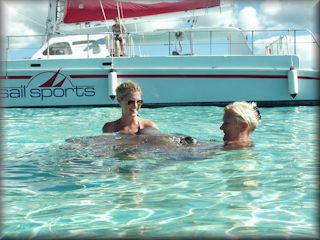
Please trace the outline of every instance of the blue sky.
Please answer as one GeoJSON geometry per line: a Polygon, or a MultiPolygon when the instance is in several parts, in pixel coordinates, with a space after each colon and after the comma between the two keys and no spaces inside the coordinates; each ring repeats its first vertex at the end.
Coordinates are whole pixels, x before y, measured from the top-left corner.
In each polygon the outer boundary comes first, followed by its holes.
{"type": "MultiPolygon", "coordinates": [[[[319,27],[316,24],[318,23],[319,15],[317,11],[319,10],[319,0],[307,0],[303,1],[293,0],[271,0],[266,1],[262,0],[228,0],[234,3],[233,12],[221,15],[219,20],[222,25],[232,25],[246,30],[275,29],[309,29],[315,33],[318,38],[319,27]]],[[[2,27],[2,35],[24,35],[45,34],[45,26],[48,7],[48,0],[1,0],[1,7],[2,23],[5,23],[2,27]]],[[[302,67],[312,67],[317,56],[313,47],[307,46],[297,50],[301,59],[302,67]]],[[[303,35],[298,37],[303,41],[311,41],[303,35]]],[[[205,18],[203,22],[208,22],[205,18]]]]}

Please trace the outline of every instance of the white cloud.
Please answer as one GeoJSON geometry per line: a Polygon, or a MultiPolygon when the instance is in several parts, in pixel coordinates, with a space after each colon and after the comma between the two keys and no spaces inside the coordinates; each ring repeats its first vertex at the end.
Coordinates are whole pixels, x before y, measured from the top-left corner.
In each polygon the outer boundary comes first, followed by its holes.
{"type": "MultiPolygon", "coordinates": [[[[315,31],[319,30],[317,25],[319,17],[319,0],[297,1],[299,0],[275,0],[253,1],[248,0],[244,1],[239,0],[235,2],[238,9],[238,16],[235,17],[236,26],[243,29],[258,30],[272,30],[305,29],[309,29],[315,31]]],[[[319,51],[319,49],[316,44],[310,45],[312,44],[307,45],[299,44],[297,47],[297,53],[300,59],[300,66],[304,68],[317,67],[317,58],[319,51]]],[[[274,40],[267,32],[264,37],[260,33],[259,38],[265,38],[255,42],[263,46],[262,42],[266,42],[274,40]]],[[[302,41],[303,40],[310,42],[310,36],[299,36],[298,39],[302,41]]],[[[264,48],[259,50],[264,52],[264,48]]]]}
{"type": "Polygon", "coordinates": [[[258,18],[256,9],[255,9],[252,7],[248,6],[248,7],[243,8],[239,13],[237,26],[245,30],[250,30],[259,29],[260,26],[258,18]]]}
{"type": "Polygon", "coordinates": [[[278,28],[282,29],[303,28],[311,28],[312,24],[316,19],[314,18],[315,8],[312,8],[318,0],[299,1],[295,0],[278,1],[278,0],[262,1],[260,5],[259,12],[260,10],[259,17],[265,28],[278,28]]]}
{"type": "Polygon", "coordinates": [[[274,16],[281,13],[282,7],[281,2],[276,0],[272,0],[274,1],[263,1],[260,6],[261,12],[265,14],[270,16],[274,16]]]}
{"type": "MultiPolygon", "coordinates": [[[[28,0],[1,0],[1,10],[3,23],[2,26],[3,35],[0,37],[5,37],[10,36],[9,41],[9,48],[14,52],[21,52],[23,48],[27,47],[30,51],[31,48],[38,49],[41,45],[43,38],[35,37],[29,37],[33,35],[45,34],[46,30],[46,21],[48,6],[48,1],[46,0],[43,1],[39,0],[34,1],[28,0]],[[12,36],[24,36],[26,35],[30,36],[26,38],[16,37],[12,36]]],[[[7,39],[2,43],[8,43],[7,39]]],[[[2,44],[0,48],[5,48],[2,44]]]]}
{"type": "Polygon", "coordinates": [[[44,34],[46,29],[45,27],[46,23],[46,19],[48,7],[48,2],[39,0],[34,1],[28,0],[2,0],[2,9],[4,23],[3,27],[4,35],[11,35],[40,34],[44,34]]]}
{"type": "Polygon", "coordinates": [[[314,28],[315,23],[318,21],[317,14],[316,14],[318,9],[317,4],[319,7],[319,0],[297,1],[299,0],[274,0],[252,1],[248,0],[244,1],[238,0],[236,4],[238,15],[235,19],[237,26],[244,29],[281,29],[304,28],[314,28]]]}

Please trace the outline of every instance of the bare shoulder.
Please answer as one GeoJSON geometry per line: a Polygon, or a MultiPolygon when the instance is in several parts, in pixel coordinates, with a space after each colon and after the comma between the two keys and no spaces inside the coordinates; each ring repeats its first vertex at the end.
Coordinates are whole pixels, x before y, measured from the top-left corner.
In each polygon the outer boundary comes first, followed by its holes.
{"type": "Polygon", "coordinates": [[[105,123],[102,129],[103,133],[111,133],[116,132],[116,122],[119,120],[115,120],[117,121],[109,122],[105,123]]]}
{"type": "Polygon", "coordinates": [[[159,129],[157,125],[152,121],[148,119],[145,119],[141,118],[141,123],[143,128],[154,128],[159,129]]]}

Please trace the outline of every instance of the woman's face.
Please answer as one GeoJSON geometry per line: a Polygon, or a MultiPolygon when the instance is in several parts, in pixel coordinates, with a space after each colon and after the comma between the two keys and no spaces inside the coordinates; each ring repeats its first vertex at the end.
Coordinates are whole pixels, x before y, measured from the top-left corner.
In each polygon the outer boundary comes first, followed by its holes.
{"type": "Polygon", "coordinates": [[[122,114],[124,115],[128,115],[133,117],[138,115],[138,111],[140,110],[142,104],[141,93],[137,91],[136,92],[130,93],[125,96],[126,97],[120,98],[118,100],[122,109],[122,114]]]}
{"type": "Polygon", "coordinates": [[[221,124],[220,128],[224,133],[223,141],[236,141],[239,139],[240,133],[241,132],[240,125],[237,121],[235,114],[233,111],[226,111],[224,114],[222,126],[221,124]]]}

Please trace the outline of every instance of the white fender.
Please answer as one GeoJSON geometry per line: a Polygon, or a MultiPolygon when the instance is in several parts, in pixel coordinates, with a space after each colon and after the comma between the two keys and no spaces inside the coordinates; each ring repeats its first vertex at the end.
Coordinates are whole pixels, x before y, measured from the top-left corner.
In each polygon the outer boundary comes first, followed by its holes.
{"type": "Polygon", "coordinates": [[[297,70],[292,67],[291,67],[289,71],[288,72],[288,84],[289,94],[290,94],[292,98],[295,98],[298,93],[298,77],[297,70]]]}
{"type": "Polygon", "coordinates": [[[112,70],[108,73],[108,94],[111,99],[114,100],[114,99],[116,95],[117,79],[117,75],[116,71],[112,70]]]}

